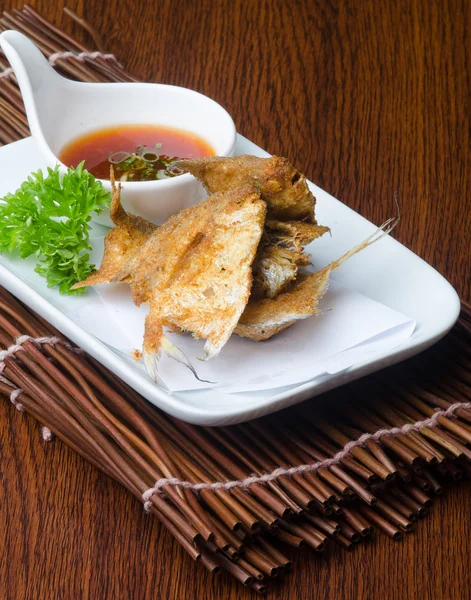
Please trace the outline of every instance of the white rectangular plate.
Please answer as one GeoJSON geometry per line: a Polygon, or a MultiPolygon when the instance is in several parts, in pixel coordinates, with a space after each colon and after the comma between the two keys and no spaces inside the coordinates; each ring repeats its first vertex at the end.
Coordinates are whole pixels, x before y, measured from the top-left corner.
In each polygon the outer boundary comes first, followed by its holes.
{"type": "MultiPolygon", "coordinates": [[[[0,284],[24,302],[77,344],[83,348],[159,408],[183,420],[202,425],[219,425],[235,423],[255,418],[294,404],[405,359],[429,347],[449,331],[459,315],[460,303],[456,292],[441,275],[417,256],[389,236],[376,245],[373,251],[353,257],[335,276],[339,282],[414,319],[418,325],[408,342],[393,350],[379,351],[366,362],[356,365],[338,375],[326,375],[298,386],[241,394],[227,394],[217,389],[181,392],[169,394],[153,383],[143,370],[132,358],[112,349],[85,331],[61,311],[65,299],[54,290],[47,290],[45,284],[32,283],[33,279],[24,276],[25,269],[18,260],[0,255],[0,284]]],[[[316,242],[316,264],[320,267],[338,257],[376,230],[374,225],[316,186],[309,184],[317,199],[316,215],[320,223],[327,225],[332,229],[332,237],[325,236],[316,242]]],[[[26,139],[0,148],[0,197],[17,188],[30,172],[45,167],[33,138],[26,139]]],[[[267,157],[267,153],[243,137],[239,135],[235,153],[267,157]]],[[[391,215],[385,213],[384,220],[391,215]]]]}

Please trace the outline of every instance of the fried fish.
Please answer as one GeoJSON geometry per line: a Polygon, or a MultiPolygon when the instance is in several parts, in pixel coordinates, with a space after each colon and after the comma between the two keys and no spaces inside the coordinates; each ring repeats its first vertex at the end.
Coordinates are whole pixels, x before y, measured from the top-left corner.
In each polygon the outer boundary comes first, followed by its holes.
{"type": "Polygon", "coordinates": [[[269,245],[262,245],[262,243],[253,265],[253,274],[254,278],[252,290],[252,297],[263,297],[274,298],[283,291],[285,290],[289,283],[295,280],[297,276],[299,266],[304,266],[308,265],[310,256],[300,251],[291,249],[284,248],[275,244],[269,245]]]}
{"type": "Polygon", "coordinates": [[[115,227],[106,235],[104,256],[100,269],[75,287],[114,282],[129,283],[134,303],[148,303],[150,308],[145,324],[143,356],[148,373],[156,380],[159,360],[163,352],[188,366],[196,374],[188,359],[165,335],[165,330],[188,332],[205,340],[204,359],[215,357],[233,333],[254,340],[265,340],[300,320],[318,314],[320,300],[327,290],[330,274],[346,260],[392,230],[398,220],[391,219],[366,240],[317,273],[305,272],[310,256],[303,251],[309,243],[328,232],[329,228],[317,224],[314,213],[315,200],[304,177],[285,158],[273,157],[266,159],[245,155],[231,158],[215,158],[179,161],[178,166],[194,174],[205,186],[210,196],[201,203],[181,211],[159,227],[126,212],[120,203],[120,187],[114,187],[110,212],[115,227]]]}
{"type": "Polygon", "coordinates": [[[295,322],[318,314],[318,303],[327,290],[330,274],[337,269],[348,259],[390,233],[400,220],[398,218],[389,219],[369,237],[318,272],[309,274],[305,273],[299,274],[293,285],[286,291],[273,298],[251,299],[242,315],[234,333],[242,337],[246,337],[256,341],[266,340],[283,330],[293,325],[295,322]]]}
{"type": "Polygon", "coordinates": [[[267,236],[271,243],[275,244],[284,248],[295,250],[299,252],[306,246],[319,237],[330,231],[328,227],[320,225],[316,223],[308,223],[300,221],[287,221],[267,220],[265,226],[265,231],[267,236]]]}
{"type": "Polygon", "coordinates": [[[314,240],[330,230],[326,227],[313,223],[308,223],[297,221],[291,221],[285,222],[281,221],[267,220],[265,224],[264,237],[253,265],[254,281],[252,291],[252,298],[268,297],[273,299],[279,294],[287,289],[290,283],[298,277],[299,267],[303,267],[309,264],[310,255],[303,252],[305,246],[314,240]]]}
{"type": "Polygon", "coordinates": [[[249,155],[241,155],[233,157],[216,157],[177,161],[175,165],[190,172],[202,182],[209,194],[234,189],[241,186],[252,185],[260,192],[261,197],[267,204],[269,218],[284,221],[293,221],[300,220],[310,223],[315,223],[314,211],[315,199],[308,186],[305,176],[295,169],[287,159],[280,157],[261,158],[249,155]]]}
{"type": "Polygon", "coordinates": [[[116,186],[112,178],[112,200],[110,206],[110,217],[115,226],[106,234],[104,242],[104,254],[100,268],[92,274],[85,280],[74,285],[72,289],[111,282],[121,270],[126,263],[149,238],[158,227],[140,217],[126,213],[121,204],[121,185],[116,186]]]}
{"type": "MultiPolygon", "coordinates": [[[[143,355],[148,370],[155,380],[157,376],[157,366],[162,350],[176,358],[168,340],[164,339],[163,327],[192,332],[194,337],[206,339],[204,350],[206,359],[216,356],[232,334],[247,303],[252,285],[252,265],[263,230],[267,206],[253,190],[239,189],[213,196],[203,203],[186,210],[193,213],[193,219],[186,215],[185,223],[189,220],[193,222],[193,227],[185,226],[184,239],[186,251],[182,253],[178,249],[179,261],[171,261],[172,270],[162,277],[153,277],[152,282],[150,311],[146,321],[143,355]]],[[[181,238],[173,235],[168,241],[178,248],[181,238]]],[[[139,254],[145,254],[147,249],[145,244],[139,254]]]]}
{"type": "Polygon", "coordinates": [[[331,272],[331,268],[326,268],[317,273],[300,275],[296,280],[293,287],[289,291],[280,294],[275,298],[266,298],[249,302],[239,321],[234,333],[242,337],[246,337],[256,341],[260,341],[268,339],[274,335],[291,326],[297,321],[310,317],[317,314],[319,301],[327,290],[329,277],[331,272]]]}
{"type": "MultiPolygon", "coordinates": [[[[266,204],[252,187],[241,187],[231,191],[215,194],[199,204],[179,212],[149,235],[145,227],[146,240],[135,247],[135,251],[116,272],[116,264],[122,263],[123,255],[114,261],[110,243],[99,271],[77,286],[92,285],[97,282],[124,281],[130,284],[134,301],[137,305],[149,301],[150,311],[146,320],[143,353],[144,361],[149,372],[156,380],[158,361],[163,351],[191,367],[185,357],[165,336],[163,328],[192,332],[195,337],[205,339],[205,359],[217,355],[232,333],[248,301],[252,284],[252,266],[263,231],[266,215],[266,204]]],[[[114,209],[118,222],[117,227],[108,234],[114,243],[122,233],[111,233],[124,230],[124,223],[137,223],[122,210],[117,193],[114,209]]],[[[137,221],[138,232],[143,229],[137,221]]]]}

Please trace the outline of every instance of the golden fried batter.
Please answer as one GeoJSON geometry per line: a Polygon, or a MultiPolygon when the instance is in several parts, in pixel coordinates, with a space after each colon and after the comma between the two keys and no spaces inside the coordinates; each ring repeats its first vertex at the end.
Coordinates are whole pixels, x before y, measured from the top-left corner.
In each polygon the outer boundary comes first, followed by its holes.
{"type": "Polygon", "coordinates": [[[216,157],[203,159],[181,161],[177,165],[184,168],[200,179],[210,193],[222,190],[234,189],[238,186],[250,183],[260,192],[262,198],[267,202],[269,217],[265,225],[264,246],[259,249],[253,268],[254,276],[253,297],[265,297],[273,298],[286,289],[287,285],[297,277],[299,265],[307,264],[309,258],[301,254],[303,247],[330,229],[318,225],[314,218],[314,209],[315,199],[309,189],[305,179],[286,159],[275,157],[264,159],[246,154],[231,158],[216,157]]]}
{"type": "Polygon", "coordinates": [[[107,234],[106,251],[100,270],[76,287],[112,281],[127,281],[130,285],[135,303],[150,302],[150,311],[146,320],[143,355],[147,369],[153,378],[157,379],[157,363],[163,351],[192,368],[186,358],[164,335],[163,328],[192,332],[194,336],[206,339],[205,358],[214,357],[230,337],[248,301],[252,283],[252,265],[263,231],[267,209],[258,192],[251,187],[241,187],[231,191],[214,195],[197,205],[181,211],[158,228],[136,217],[126,214],[119,203],[119,189],[113,196],[112,215],[117,227],[107,234]]]}
{"type": "Polygon", "coordinates": [[[296,321],[316,315],[318,311],[318,303],[326,291],[330,274],[338,268],[348,259],[377,241],[392,231],[399,221],[399,217],[388,220],[369,237],[318,272],[311,274],[299,274],[292,287],[285,292],[272,299],[268,298],[250,300],[234,332],[240,336],[259,341],[268,339],[277,333],[293,325],[296,321]]]}
{"type": "Polygon", "coordinates": [[[302,267],[308,264],[310,257],[302,252],[305,246],[330,230],[317,224],[314,215],[315,200],[304,177],[284,158],[274,157],[266,159],[245,155],[237,157],[179,161],[178,165],[197,176],[212,195],[199,204],[181,211],[159,227],[125,212],[120,203],[120,188],[113,188],[111,217],[116,226],[105,238],[105,253],[100,270],[74,287],[124,281],[130,284],[134,303],[149,302],[150,308],[145,325],[143,356],[148,372],[156,380],[158,360],[163,352],[194,369],[183,354],[164,334],[164,328],[173,331],[189,331],[197,338],[205,338],[204,359],[216,356],[233,333],[255,340],[265,340],[299,320],[318,314],[318,302],[327,289],[330,274],[346,260],[390,231],[397,221],[389,220],[372,236],[317,273],[304,273],[302,267]]]}
{"type": "Polygon", "coordinates": [[[327,227],[313,223],[308,223],[300,221],[287,221],[267,220],[265,226],[265,230],[269,240],[273,243],[285,248],[300,251],[308,244],[331,230],[327,227]]]}
{"type": "Polygon", "coordinates": [[[253,265],[253,270],[254,280],[252,290],[252,298],[261,297],[275,298],[279,294],[286,289],[290,282],[297,278],[298,271],[298,267],[308,265],[310,256],[299,251],[287,249],[276,245],[261,246],[253,265]]]}
{"type": "MultiPolygon", "coordinates": [[[[243,215],[241,207],[253,203],[263,212],[262,228],[266,212],[266,206],[257,193],[248,187],[236,189],[226,193],[215,194],[199,204],[183,210],[171,217],[141,246],[136,254],[129,259],[112,281],[122,281],[132,277],[131,286],[134,301],[138,305],[149,300],[151,296],[165,287],[172,279],[177,277],[181,269],[189,268],[189,264],[196,256],[208,265],[213,261],[215,252],[227,252],[237,254],[234,241],[238,237],[231,237],[231,232],[227,227],[234,226],[232,236],[237,236],[239,229],[237,222],[238,215],[243,215]],[[218,239],[218,233],[215,228],[221,227],[221,232],[226,232],[225,242],[228,246],[210,247],[210,241],[218,239]],[[204,256],[203,251],[208,251],[208,256],[204,256]]],[[[203,262],[199,263],[203,271],[203,262]]]]}
{"type": "Polygon", "coordinates": [[[266,205],[260,198],[259,194],[250,188],[239,188],[226,193],[215,194],[200,204],[184,210],[172,217],[158,229],[126,264],[114,280],[125,280],[131,275],[131,290],[136,304],[147,301],[151,303],[146,325],[144,344],[144,358],[149,372],[156,378],[157,362],[162,349],[176,358],[178,351],[163,335],[162,327],[192,332],[194,336],[206,339],[205,357],[209,358],[216,355],[231,335],[248,301],[252,282],[252,265],[261,237],[266,216],[266,205]]]}
{"type": "Polygon", "coordinates": [[[253,266],[254,280],[252,291],[252,299],[260,297],[274,298],[286,289],[289,284],[297,278],[299,266],[305,266],[309,264],[310,255],[303,253],[303,247],[330,230],[326,227],[320,226],[316,224],[297,221],[282,222],[282,221],[267,220],[265,226],[264,237],[253,266]]]}
{"type": "Polygon", "coordinates": [[[261,158],[248,155],[241,155],[233,157],[215,157],[180,161],[174,164],[190,172],[201,181],[210,194],[221,191],[225,191],[249,184],[253,185],[260,192],[261,198],[267,202],[269,218],[283,220],[301,220],[311,223],[315,223],[314,212],[315,199],[310,191],[305,177],[291,165],[287,159],[280,157],[261,158]]]}
{"type": "Polygon", "coordinates": [[[275,299],[266,298],[249,302],[234,332],[241,337],[246,337],[256,341],[260,341],[268,339],[277,333],[293,325],[296,321],[310,317],[317,314],[319,300],[327,290],[329,276],[331,271],[330,266],[317,273],[300,275],[291,289],[287,292],[279,294],[275,299]]]}
{"type": "Polygon", "coordinates": [[[113,181],[112,201],[110,207],[110,217],[115,226],[106,234],[104,242],[104,254],[100,268],[92,274],[85,280],[74,285],[72,289],[111,282],[124,265],[137,251],[155,230],[157,226],[140,217],[126,213],[121,204],[120,198],[121,192],[121,185],[115,186],[113,181]]]}

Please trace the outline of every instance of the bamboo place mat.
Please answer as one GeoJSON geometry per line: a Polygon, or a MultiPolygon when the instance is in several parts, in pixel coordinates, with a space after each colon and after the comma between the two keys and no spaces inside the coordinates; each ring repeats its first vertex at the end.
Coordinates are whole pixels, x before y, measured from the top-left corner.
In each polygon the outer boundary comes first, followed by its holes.
{"type": "MultiPolygon", "coordinates": [[[[193,558],[213,572],[225,570],[246,585],[262,593],[273,578],[290,570],[290,561],[283,555],[286,545],[322,551],[328,542],[349,550],[375,530],[397,539],[415,527],[446,483],[471,475],[471,310],[465,303],[458,324],[444,340],[416,358],[324,395],[326,401],[304,404],[249,423],[221,428],[196,427],[177,420],[157,410],[114,375],[67,340],[24,305],[0,288],[0,396],[41,423],[45,441],[56,436],[143,501],[144,509],[156,516],[193,558]],[[335,401],[335,416],[326,408],[335,401]]],[[[113,56],[107,54],[98,35],[92,27],[68,11],[69,16],[81,24],[94,40],[93,48],[83,46],[45,20],[28,6],[22,10],[2,14],[0,28],[21,30],[35,41],[61,74],[83,81],[134,81],[113,56]]],[[[5,59],[0,57],[0,141],[5,144],[30,134],[18,87],[5,59]]]]}

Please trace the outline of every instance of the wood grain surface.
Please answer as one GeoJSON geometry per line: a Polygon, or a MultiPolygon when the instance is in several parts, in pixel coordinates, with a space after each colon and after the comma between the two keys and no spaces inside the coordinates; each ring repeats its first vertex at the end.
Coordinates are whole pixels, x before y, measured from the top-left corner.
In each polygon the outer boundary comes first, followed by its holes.
{"type": "MultiPolygon", "coordinates": [[[[393,210],[393,193],[397,192],[403,219],[394,236],[440,271],[466,300],[471,298],[471,223],[469,129],[470,2],[466,0],[348,0],[197,0],[129,2],[67,0],[67,5],[95,24],[110,51],[141,79],[191,87],[221,102],[234,117],[238,131],[271,152],[289,157],[310,179],[372,221],[380,224],[393,210]]],[[[225,576],[210,576],[202,566],[196,565],[135,499],[60,443],[40,442],[38,425],[3,402],[0,406],[0,600],[153,599],[236,600],[257,596],[225,576]]],[[[268,592],[272,600],[312,599],[327,600],[394,599],[469,600],[471,593],[469,558],[471,547],[471,485],[464,482],[447,491],[435,504],[429,517],[401,542],[393,542],[379,534],[350,553],[334,549],[322,555],[307,551],[295,555],[292,574],[268,592]]],[[[32,5],[62,28],[84,40],[87,36],[61,12],[65,0],[36,0],[32,5]]],[[[1,10],[23,6],[19,0],[2,0],[1,10]]]]}

